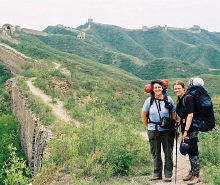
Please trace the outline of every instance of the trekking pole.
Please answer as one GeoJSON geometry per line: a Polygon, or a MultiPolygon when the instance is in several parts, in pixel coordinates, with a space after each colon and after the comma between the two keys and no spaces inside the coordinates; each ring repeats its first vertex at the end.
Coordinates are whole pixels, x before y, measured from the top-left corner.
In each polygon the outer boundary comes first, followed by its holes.
{"type": "Polygon", "coordinates": [[[175,183],[176,185],[177,173],[177,148],[178,134],[178,124],[176,123],[175,133],[176,141],[176,163],[175,176],[175,183]]]}

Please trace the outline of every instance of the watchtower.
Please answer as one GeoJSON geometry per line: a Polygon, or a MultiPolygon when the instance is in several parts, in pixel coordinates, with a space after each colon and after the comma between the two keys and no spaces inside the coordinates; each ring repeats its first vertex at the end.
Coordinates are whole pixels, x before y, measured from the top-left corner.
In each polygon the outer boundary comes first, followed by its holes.
{"type": "Polygon", "coordinates": [[[16,30],[15,27],[11,26],[13,25],[8,24],[4,24],[2,27],[2,34],[5,35],[13,35],[15,30],[16,30]]]}
{"type": "Polygon", "coordinates": [[[85,39],[86,33],[84,32],[82,32],[78,34],[77,37],[79,39],[85,39]]]}
{"type": "Polygon", "coordinates": [[[93,23],[93,19],[91,18],[89,18],[88,21],[88,23],[93,23]]]}
{"type": "Polygon", "coordinates": [[[148,27],[146,26],[142,26],[142,30],[144,31],[148,31],[148,27]]]}

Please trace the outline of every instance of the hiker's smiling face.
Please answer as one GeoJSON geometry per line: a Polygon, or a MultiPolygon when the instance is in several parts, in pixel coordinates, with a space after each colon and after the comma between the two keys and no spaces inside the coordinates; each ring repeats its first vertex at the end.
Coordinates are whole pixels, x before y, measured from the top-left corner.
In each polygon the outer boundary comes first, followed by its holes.
{"type": "Polygon", "coordinates": [[[182,97],[184,95],[185,91],[185,89],[181,86],[183,85],[174,85],[174,90],[175,94],[179,97],[182,97]]]}
{"type": "Polygon", "coordinates": [[[157,83],[156,82],[153,86],[153,91],[156,96],[158,96],[162,95],[162,93],[163,89],[161,85],[157,83]]]}

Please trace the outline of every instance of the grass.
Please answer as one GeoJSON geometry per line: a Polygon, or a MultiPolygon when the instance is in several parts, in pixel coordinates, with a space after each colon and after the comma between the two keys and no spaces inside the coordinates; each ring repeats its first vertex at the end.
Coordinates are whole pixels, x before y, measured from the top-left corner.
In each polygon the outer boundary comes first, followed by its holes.
{"type": "MultiPolygon", "coordinates": [[[[95,181],[100,182],[111,177],[115,174],[121,174],[125,175],[130,174],[143,174],[151,168],[148,166],[150,157],[148,144],[144,142],[140,136],[136,135],[133,131],[135,127],[142,127],[139,113],[141,109],[136,109],[136,106],[143,97],[140,98],[141,90],[130,81],[131,85],[123,81],[127,78],[116,71],[115,75],[107,78],[102,72],[97,70],[96,65],[88,65],[72,60],[74,61],[62,64],[71,71],[71,80],[72,84],[67,92],[63,94],[58,89],[55,95],[65,102],[65,106],[74,120],[78,120],[81,124],[80,129],[75,128],[74,123],[61,125],[57,128],[57,124],[51,125],[58,140],[51,143],[51,158],[46,163],[44,171],[37,180],[37,183],[45,183],[40,180],[47,175],[45,174],[51,173],[50,166],[53,163],[56,167],[53,174],[56,174],[56,171],[65,166],[64,173],[70,173],[78,179],[85,178],[91,178],[95,181]],[[80,105],[87,96],[91,97],[89,101],[85,106],[80,105]],[[125,78],[121,80],[116,79],[116,75],[120,75],[125,78]],[[136,117],[131,115],[135,112],[136,117]]],[[[45,93],[52,95],[48,85],[51,78],[61,79],[65,77],[59,74],[61,73],[56,73],[52,70],[44,73],[39,73],[35,85],[42,89],[45,93]]],[[[102,70],[110,71],[104,68],[102,70]]]]}
{"type": "MultiPolygon", "coordinates": [[[[143,73],[139,73],[145,81],[137,77],[114,66],[105,65],[92,60],[86,59],[73,54],[62,52],[50,47],[36,37],[31,35],[21,33],[17,39],[22,43],[19,45],[14,45],[6,41],[3,41],[26,55],[49,64],[48,70],[42,71],[36,71],[32,76],[36,77],[34,84],[41,89],[47,94],[63,101],[68,112],[72,119],[71,123],[57,123],[50,109],[42,101],[31,94],[23,77],[17,79],[18,83],[27,97],[32,110],[37,113],[40,118],[45,125],[50,125],[56,139],[50,142],[49,158],[45,159],[43,168],[36,180],[36,184],[48,184],[54,180],[59,180],[61,176],[69,175],[74,182],[87,184],[106,183],[112,184],[138,182],[139,184],[144,183],[145,179],[143,176],[152,172],[152,162],[149,150],[149,144],[142,139],[136,132],[144,129],[140,116],[140,112],[144,101],[148,96],[143,93],[144,85],[152,78],[169,78],[172,83],[175,77],[181,78],[187,83],[186,77],[198,75],[205,79],[205,84],[213,98],[218,120],[219,116],[219,100],[218,75],[204,74],[203,69],[175,59],[157,59],[144,67],[143,73]],[[68,80],[71,84],[66,92],[62,93],[60,89],[56,89],[54,93],[49,83],[52,79],[58,81],[68,80]],[[71,77],[67,77],[53,67],[52,62],[56,62],[60,64],[71,72],[71,77]],[[74,120],[80,121],[80,128],[75,128],[74,120]],[[158,65],[164,67],[161,74],[158,68],[158,65]],[[123,176],[124,180],[116,178],[123,176]],[[180,71],[176,70],[179,66],[180,71]],[[186,70],[184,73],[180,70],[186,70]]],[[[102,43],[116,52],[116,50],[127,53],[134,53],[140,46],[140,41],[138,37],[139,32],[132,36],[135,40],[131,40],[131,35],[117,27],[111,28],[107,27],[103,28],[97,27],[92,32],[99,35],[96,45],[102,43]],[[108,31],[107,39],[103,34],[108,31]],[[121,42],[123,48],[119,48],[121,42]]],[[[210,134],[202,135],[200,143],[210,143],[210,148],[206,147],[201,147],[202,163],[215,182],[218,182],[218,165],[219,157],[216,153],[219,140],[218,132],[210,134]]],[[[178,51],[176,55],[177,59],[185,46],[182,42],[178,47],[179,42],[175,40],[169,41],[170,46],[165,52],[163,44],[158,50],[155,49],[159,39],[152,43],[152,51],[159,56],[162,51],[168,56],[173,56],[171,44],[174,43],[178,51]]],[[[167,35],[160,29],[148,33],[140,31],[142,35],[158,35],[158,38],[168,39],[167,35]]],[[[32,72],[31,66],[23,66],[26,77],[30,77],[32,72]]],[[[120,65],[129,71],[133,67],[128,61],[120,65]]],[[[136,57],[144,51],[143,47],[150,47],[151,42],[144,45],[140,52],[135,54],[136,57]]],[[[171,84],[167,92],[175,99],[171,84]]],[[[145,51],[145,57],[154,58],[145,51]]],[[[91,46],[92,40],[88,40],[87,46],[91,46]]],[[[133,73],[143,70],[134,68],[133,73]]],[[[107,51],[106,57],[112,59],[107,51]]],[[[121,57],[122,62],[128,59],[121,57]]],[[[67,39],[72,36],[68,33],[67,39]]],[[[85,43],[81,43],[83,49],[85,43]]],[[[60,39],[65,37],[58,36],[60,39]]]]}
{"type": "Polygon", "coordinates": [[[216,122],[216,130],[206,133],[200,133],[199,138],[200,139],[199,146],[201,162],[202,167],[204,168],[205,172],[204,174],[209,174],[203,177],[205,177],[205,182],[208,182],[212,184],[220,184],[220,180],[219,176],[220,170],[219,165],[220,167],[220,150],[219,146],[220,136],[219,127],[220,129],[220,95],[215,95],[212,99],[214,106],[216,122]]]}

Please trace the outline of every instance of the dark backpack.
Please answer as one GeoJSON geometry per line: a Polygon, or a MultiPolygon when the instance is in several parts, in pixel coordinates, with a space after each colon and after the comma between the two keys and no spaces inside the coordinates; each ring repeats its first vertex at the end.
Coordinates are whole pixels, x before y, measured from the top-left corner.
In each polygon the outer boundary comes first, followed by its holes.
{"type": "Polygon", "coordinates": [[[214,127],[215,129],[215,119],[212,101],[211,102],[211,98],[208,92],[204,87],[200,86],[194,86],[192,85],[187,89],[188,93],[188,95],[184,97],[183,101],[183,105],[185,108],[185,100],[187,96],[192,96],[194,100],[195,106],[195,115],[192,121],[192,125],[199,128],[199,132],[200,131],[204,132],[212,130],[214,127]]]}

